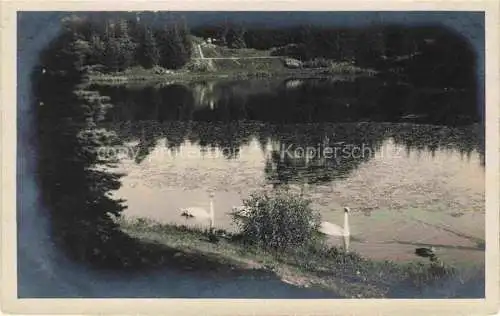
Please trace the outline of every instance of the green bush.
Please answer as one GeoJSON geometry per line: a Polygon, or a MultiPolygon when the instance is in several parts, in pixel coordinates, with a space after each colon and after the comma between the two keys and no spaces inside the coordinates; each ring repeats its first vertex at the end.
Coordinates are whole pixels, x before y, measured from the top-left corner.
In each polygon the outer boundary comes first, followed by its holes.
{"type": "Polygon", "coordinates": [[[267,250],[275,252],[285,252],[291,249],[316,242],[318,237],[317,230],[319,223],[319,215],[311,209],[309,200],[305,200],[300,196],[291,194],[287,192],[277,192],[270,196],[266,193],[254,194],[244,202],[246,209],[245,216],[234,215],[233,219],[237,226],[239,227],[244,240],[257,245],[267,250]]]}

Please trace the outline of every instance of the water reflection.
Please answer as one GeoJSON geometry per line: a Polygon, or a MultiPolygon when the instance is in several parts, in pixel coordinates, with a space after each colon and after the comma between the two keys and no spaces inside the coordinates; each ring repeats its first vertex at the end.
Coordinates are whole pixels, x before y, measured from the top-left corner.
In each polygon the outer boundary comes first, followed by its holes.
{"type": "Polygon", "coordinates": [[[362,121],[411,122],[454,125],[467,124],[478,121],[476,103],[473,91],[444,89],[418,88],[405,83],[385,81],[371,78],[335,78],[328,78],[275,80],[271,79],[228,81],[205,81],[162,85],[155,87],[104,87],[100,86],[92,87],[105,95],[110,95],[117,106],[109,115],[115,120],[135,121],[142,120],[221,121],[252,120],[279,123],[346,122],[362,121]]]}
{"type": "MultiPolygon", "coordinates": [[[[116,132],[127,145],[128,159],[123,159],[119,167],[127,175],[115,196],[128,200],[126,216],[147,217],[159,221],[186,224],[176,211],[188,204],[206,207],[206,190],[215,190],[216,224],[227,229],[233,229],[228,211],[256,190],[271,190],[279,185],[301,193],[311,199],[314,208],[320,212],[323,219],[334,223],[341,222],[342,206],[348,205],[353,209],[352,228],[357,241],[352,245],[355,250],[367,256],[382,259],[414,259],[411,243],[415,241],[451,245],[443,256],[451,260],[462,258],[466,253],[453,250],[457,246],[475,248],[474,240],[484,238],[484,144],[481,124],[451,125],[474,121],[475,110],[466,98],[459,100],[464,91],[419,91],[407,85],[360,79],[355,81],[334,79],[314,80],[293,79],[284,81],[266,80],[188,83],[146,88],[100,87],[101,93],[110,96],[115,108],[110,113],[105,127],[116,132]],[[453,108],[447,107],[448,102],[454,103],[453,108]],[[415,222],[415,218],[428,223],[415,222]]],[[[481,252],[467,250],[468,259],[482,261],[481,252]]]]}
{"type": "Polygon", "coordinates": [[[434,154],[438,148],[455,149],[468,157],[472,151],[478,151],[484,158],[484,149],[480,127],[472,125],[460,128],[451,128],[444,126],[418,125],[414,123],[467,123],[477,119],[474,103],[467,91],[418,89],[402,83],[388,82],[370,78],[319,78],[313,79],[214,81],[169,84],[155,87],[96,87],[102,94],[111,96],[114,108],[109,115],[109,121],[116,125],[124,125],[123,137],[133,136],[139,140],[136,162],[142,162],[160,138],[166,138],[166,146],[173,151],[186,139],[200,146],[201,152],[221,148],[227,159],[238,158],[241,149],[255,137],[263,150],[272,145],[266,154],[265,171],[269,182],[283,184],[298,182],[317,183],[345,177],[360,164],[369,160],[386,137],[392,137],[396,144],[405,146],[408,154],[411,150],[425,150],[434,154]],[[352,152],[361,151],[360,157],[354,158],[352,152]],[[402,123],[394,124],[382,123],[389,121],[402,123]],[[341,122],[359,122],[353,125],[341,122]]]}
{"type": "Polygon", "coordinates": [[[243,152],[251,146],[257,146],[264,162],[263,168],[268,182],[274,184],[309,183],[322,183],[348,177],[351,172],[370,159],[380,150],[383,143],[390,139],[399,148],[404,148],[407,156],[412,152],[429,152],[433,157],[438,150],[451,151],[451,155],[460,155],[466,158],[475,153],[481,157],[480,162],[484,164],[484,156],[481,150],[481,135],[479,126],[455,128],[427,125],[382,123],[326,123],[282,125],[236,121],[227,123],[221,122],[172,121],[166,122],[150,121],[111,123],[109,128],[117,131],[121,138],[126,141],[135,141],[132,151],[136,163],[141,163],[156,147],[161,146],[180,156],[196,152],[216,154],[228,160],[241,160],[243,152]]]}
{"type": "MultiPolygon", "coordinates": [[[[117,193],[117,197],[126,199],[129,207],[125,215],[151,218],[158,221],[186,224],[176,211],[188,204],[205,207],[207,203],[207,190],[215,190],[215,221],[218,226],[231,229],[231,219],[228,213],[233,205],[238,205],[255,190],[270,190],[277,185],[285,185],[288,189],[303,193],[312,200],[314,208],[320,212],[323,219],[334,223],[341,222],[342,206],[349,205],[354,211],[351,225],[358,242],[352,246],[365,255],[377,258],[399,258],[414,259],[410,241],[450,245],[449,258],[456,259],[464,254],[454,250],[457,246],[476,247],[470,240],[481,239],[484,233],[484,171],[481,165],[481,156],[477,150],[468,151],[470,161],[459,153],[465,150],[449,144],[474,138],[475,128],[461,128],[459,132],[453,128],[385,123],[356,123],[304,125],[277,125],[235,122],[230,124],[199,122],[142,122],[135,124],[109,125],[110,129],[116,130],[134,151],[140,152],[141,140],[135,135],[141,135],[144,126],[149,126],[156,140],[148,149],[149,154],[139,163],[133,161],[133,156],[123,160],[119,167],[127,176],[123,178],[123,185],[117,193]],[[320,150],[327,148],[342,148],[337,155],[290,156],[285,152],[287,147],[295,143],[320,150]],[[402,141],[404,134],[414,130],[415,135],[434,137],[429,142],[437,146],[434,152],[421,147],[416,140],[402,141]],[[349,143],[357,145],[359,150],[346,155],[343,151],[349,143]],[[384,251],[374,251],[384,246],[384,251]],[[424,132],[428,127],[432,132],[424,132]]],[[[480,260],[481,254],[467,250],[470,260],[480,260]]]]}

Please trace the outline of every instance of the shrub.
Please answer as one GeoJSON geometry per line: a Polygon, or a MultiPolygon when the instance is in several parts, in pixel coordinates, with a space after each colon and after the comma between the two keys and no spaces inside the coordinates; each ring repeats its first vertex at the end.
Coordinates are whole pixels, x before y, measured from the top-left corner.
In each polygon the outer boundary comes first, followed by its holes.
{"type": "Polygon", "coordinates": [[[322,58],[315,58],[315,59],[304,62],[303,65],[304,68],[326,68],[331,66],[333,61],[322,58]]]}
{"type": "Polygon", "coordinates": [[[309,200],[305,200],[300,196],[285,192],[277,192],[271,196],[266,193],[252,195],[244,203],[246,209],[245,216],[234,216],[233,220],[240,229],[244,240],[258,245],[267,250],[275,252],[284,252],[288,250],[315,242],[318,236],[317,231],[319,223],[319,215],[311,209],[309,200]]]}

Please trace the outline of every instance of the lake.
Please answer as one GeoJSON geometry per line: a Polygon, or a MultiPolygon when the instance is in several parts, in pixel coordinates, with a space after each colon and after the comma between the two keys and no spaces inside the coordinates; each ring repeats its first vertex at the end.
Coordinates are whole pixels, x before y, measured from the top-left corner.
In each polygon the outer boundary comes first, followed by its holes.
{"type": "MultiPolygon", "coordinates": [[[[342,225],[344,206],[350,206],[351,249],[371,258],[407,261],[419,259],[413,254],[416,247],[434,245],[441,259],[454,263],[484,265],[484,145],[482,125],[477,122],[474,94],[461,90],[415,87],[402,83],[370,78],[342,78],[231,80],[159,84],[155,86],[95,86],[90,88],[110,97],[113,108],[109,112],[105,127],[116,132],[124,146],[102,149],[100,154],[117,157],[119,161],[115,170],[126,173],[122,180],[123,186],[113,194],[126,200],[125,217],[145,217],[163,222],[201,226],[209,225],[203,221],[187,220],[180,216],[179,208],[195,206],[209,209],[208,191],[215,191],[215,225],[229,230],[234,229],[229,213],[232,207],[240,205],[253,192],[274,190],[280,188],[303,194],[326,221],[342,225]]],[[[331,244],[339,244],[341,240],[331,237],[331,244]]]]}

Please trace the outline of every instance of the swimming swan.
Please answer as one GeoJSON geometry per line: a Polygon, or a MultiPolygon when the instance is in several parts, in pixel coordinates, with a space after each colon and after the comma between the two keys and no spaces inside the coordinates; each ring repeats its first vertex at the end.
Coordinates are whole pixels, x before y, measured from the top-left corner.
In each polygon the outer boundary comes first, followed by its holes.
{"type": "Polygon", "coordinates": [[[214,193],[211,192],[209,195],[209,211],[203,208],[199,207],[192,207],[182,208],[180,209],[181,215],[187,219],[190,218],[194,218],[203,220],[207,220],[207,218],[210,222],[210,228],[214,228],[214,208],[213,203],[214,193]]]}
{"type": "Polygon", "coordinates": [[[344,227],[325,221],[321,222],[318,230],[322,233],[326,235],[335,236],[339,236],[343,237],[344,247],[345,250],[348,251],[350,240],[350,235],[349,218],[348,220],[350,210],[348,207],[344,207],[344,227]]]}

